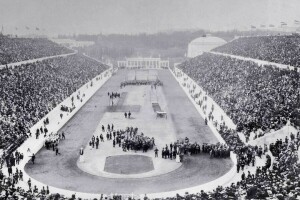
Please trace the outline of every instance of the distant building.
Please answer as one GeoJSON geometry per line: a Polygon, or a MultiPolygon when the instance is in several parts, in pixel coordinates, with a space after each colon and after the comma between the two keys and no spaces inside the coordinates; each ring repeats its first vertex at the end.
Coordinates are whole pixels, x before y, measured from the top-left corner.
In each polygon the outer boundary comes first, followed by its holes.
{"type": "Polygon", "coordinates": [[[126,58],[126,60],[124,61],[118,61],[118,67],[121,68],[155,68],[153,69],[168,68],[169,66],[169,61],[167,60],[161,60],[161,58],[126,58]]]}
{"type": "Polygon", "coordinates": [[[95,42],[91,41],[78,41],[70,39],[50,39],[54,42],[58,43],[58,44],[66,46],[71,48],[78,47],[87,47],[95,44],[95,42]]]}
{"type": "Polygon", "coordinates": [[[211,36],[210,35],[206,35],[195,39],[190,42],[188,46],[188,50],[187,57],[192,58],[202,54],[204,52],[210,51],[211,50],[226,43],[226,41],[220,38],[211,36]]]}

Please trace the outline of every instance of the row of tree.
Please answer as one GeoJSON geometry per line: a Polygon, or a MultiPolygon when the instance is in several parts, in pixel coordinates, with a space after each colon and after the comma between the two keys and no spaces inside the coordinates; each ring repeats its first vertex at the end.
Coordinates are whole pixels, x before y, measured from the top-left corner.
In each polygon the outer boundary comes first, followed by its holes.
{"type": "Polygon", "coordinates": [[[91,46],[78,48],[78,50],[99,59],[108,58],[114,60],[123,59],[124,57],[141,56],[147,56],[167,58],[183,58],[187,50],[188,43],[194,39],[208,34],[225,39],[226,41],[230,41],[236,36],[262,35],[271,34],[278,34],[278,33],[261,30],[245,31],[240,31],[236,30],[228,31],[210,32],[203,30],[196,31],[180,31],[151,34],[147,34],[145,33],[133,35],[123,34],[117,34],[103,35],[105,34],[91,35],[82,34],[76,35],[59,35],[59,38],[68,38],[80,41],[92,41],[96,43],[91,46]]]}

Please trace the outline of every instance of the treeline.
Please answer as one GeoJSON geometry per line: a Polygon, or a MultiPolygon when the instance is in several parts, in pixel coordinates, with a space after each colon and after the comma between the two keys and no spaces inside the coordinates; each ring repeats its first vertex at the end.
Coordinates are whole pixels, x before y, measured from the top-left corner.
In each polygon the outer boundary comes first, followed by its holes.
{"type": "Polygon", "coordinates": [[[190,41],[200,36],[204,35],[204,31],[199,31],[195,32],[182,32],[164,33],[150,34],[128,35],[115,34],[107,35],[77,35],[72,37],[72,39],[83,41],[94,41],[95,45],[83,48],[77,49],[86,53],[94,57],[101,59],[104,57],[109,57],[114,60],[121,59],[125,57],[140,56],[147,56],[167,58],[180,57],[184,57],[187,50],[187,46],[190,41]]]}
{"type": "Polygon", "coordinates": [[[141,56],[147,56],[167,58],[184,58],[187,48],[189,42],[196,38],[209,34],[213,36],[220,37],[228,41],[232,40],[236,36],[270,34],[269,32],[259,30],[255,31],[245,31],[243,32],[235,30],[230,31],[210,32],[203,30],[196,31],[180,31],[151,34],[139,34],[135,35],[121,34],[114,34],[106,35],[102,34],[94,35],[89,35],[83,34],[68,36],[64,35],[60,35],[59,38],[68,38],[80,41],[92,41],[96,43],[91,46],[78,48],[79,51],[99,59],[105,59],[105,58],[114,60],[123,59],[124,57],[141,56]]]}

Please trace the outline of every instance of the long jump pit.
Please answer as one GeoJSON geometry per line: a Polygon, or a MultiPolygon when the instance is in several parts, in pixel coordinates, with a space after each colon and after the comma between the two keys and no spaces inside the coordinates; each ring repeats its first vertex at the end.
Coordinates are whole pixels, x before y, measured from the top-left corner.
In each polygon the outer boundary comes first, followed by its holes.
{"type": "MultiPolygon", "coordinates": [[[[61,155],[55,157],[55,152],[43,148],[36,155],[36,164],[28,163],[25,167],[26,173],[33,179],[52,187],[84,193],[103,194],[144,194],[174,191],[197,186],[213,181],[224,175],[232,169],[234,163],[229,159],[210,159],[208,154],[201,154],[189,156],[184,156],[183,162],[178,163],[174,160],[161,158],[161,149],[172,142],[188,137],[191,142],[206,143],[217,143],[218,141],[194,107],[182,89],[168,70],[154,70],[153,72],[165,84],[153,91],[149,85],[137,86],[127,86],[120,89],[120,84],[131,71],[121,70],[109,80],[96,93],[60,131],[64,131],[67,139],[60,142],[59,147],[61,155]],[[154,137],[156,146],[160,150],[156,158],[153,149],[146,152],[136,151],[130,151],[124,152],[119,146],[113,147],[112,140],[107,140],[100,142],[99,149],[91,148],[88,144],[93,136],[105,135],[101,128],[103,124],[106,128],[108,124],[114,124],[115,129],[124,129],[128,127],[136,127],[147,136],[154,137]],[[127,93],[125,97],[116,109],[109,109],[107,92],[127,93]],[[168,115],[167,119],[156,118],[156,114],[153,110],[152,103],[154,98],[168,115]],[[133,116],[129,119],[124,117],[124,113],[133,106],[139,109],[131,110],[133,116]],[[82,146],[84,150],[84,162],[79,162],[79,150],[82,146]]],[[[138,75],[144,72],[140,71],[138,75]]]]}

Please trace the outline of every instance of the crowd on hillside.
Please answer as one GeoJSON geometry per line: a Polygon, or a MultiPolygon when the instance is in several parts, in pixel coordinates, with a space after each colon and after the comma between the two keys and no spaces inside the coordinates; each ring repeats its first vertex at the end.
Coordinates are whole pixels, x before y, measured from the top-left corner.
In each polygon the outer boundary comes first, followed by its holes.
{"type": "MultiPolygon", "coordinates": [[[[49,59],[39,62],[29,64],[25,64],[14,68],[9,68],[7,67],[0,70],[0,91],[1,95],[0,104],[0,149],[5,149],[7,150],[17,146],[30,134],[29,129],[57,105],[87,82],[105,70],[106,66],[102,65],[97,62],[80,55],[70,55],[72,56],[49,59]]],[[[44,128],[38,133],[42,134],[44,128]]]]}
{"type": "Polygon", "coordinates": [[[0,65],[17,62],[33,59],[63,54],[72,53],[72,51],[53,42],[47,39],[43,38],[18,38],[5,36],[0,34],[0,65]]]}
{"type": "Polygon", "coordinates": [[[300,46],[299,48],[300,40],[300,34],[295,34],[293,35],[269,36],[242,37],[232,41],[222,46],[215,48],[214,51],[246,57],[282,64],[284,64],[296,67],[300,67],[300,46]]]}
{"type": "MultiPolygon", "coordinates": [[[[253,131],[261,130],[266,133],[271,129],[277,130],[287,123],[288,120],[292,121],[296,121],[291,114],[295,110],[299,108],[300,78],[300,74],[296,72],[269,66],[262,67],[250,61],[240,60],[225,56],[207,53],[193,59],[186,61],[178,67],[181,69],[206,91],[209,96],[221,107],[237,126],[237,131],[242,131],[247,135],[253,131]]],[[[202,102],[202,107],[206,104],[202,102]]]]}

